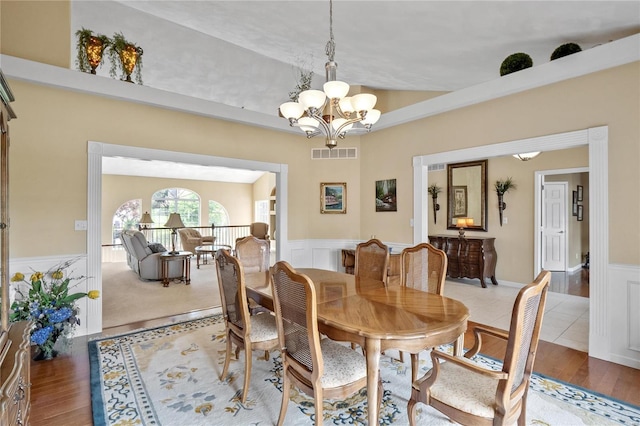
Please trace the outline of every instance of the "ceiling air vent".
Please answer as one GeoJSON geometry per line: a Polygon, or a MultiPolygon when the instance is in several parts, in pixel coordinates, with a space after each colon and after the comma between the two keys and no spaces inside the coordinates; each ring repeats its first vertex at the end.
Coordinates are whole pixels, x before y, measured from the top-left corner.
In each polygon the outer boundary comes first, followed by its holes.
{"type": "Polygon", "coordinates": [[[445,164],[443,163],[439,164],[429,164],[428,167],[428,172],[430,172],[441,171],[445,169],[445,164]]]}
{"type": "Polygon", "coordinates": [[[311,148],[311,158],[314,160],[346,159],[357,159],[357,148],[353,147],[346,148],[335,148],[331,150],[328,148],[311,148]]]}

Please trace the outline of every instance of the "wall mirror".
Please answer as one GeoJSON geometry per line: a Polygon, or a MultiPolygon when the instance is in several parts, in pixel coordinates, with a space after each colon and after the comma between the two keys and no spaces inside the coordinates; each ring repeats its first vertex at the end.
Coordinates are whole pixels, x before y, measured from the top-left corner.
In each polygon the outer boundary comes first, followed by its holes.
{"type": "Polygon", "coordinates": [[[486,172],[487,160],[459,163],[447,164],[447,174],[448,218],[447,229],[457,229],[457,222],[458,218],[469,218],[473,219],[473,225],[468,225],[464,227],[470,230],[487,231],[487,176],[486,172]]]}

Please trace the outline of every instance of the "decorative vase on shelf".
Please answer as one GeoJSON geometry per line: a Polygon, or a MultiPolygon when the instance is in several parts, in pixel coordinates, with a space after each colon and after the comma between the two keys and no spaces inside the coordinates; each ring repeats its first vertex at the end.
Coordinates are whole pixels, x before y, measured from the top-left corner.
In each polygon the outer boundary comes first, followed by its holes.
{"type": "Polygon", "coordinates": [[[86,53],[89,64],[91,68],[90,73],[92,74],[96,74],[96,68],[101,64],[103,56],[103,52],[106,46],[101,38],[95,36],[91,36],[88,41],[86,45],[86,53]]]}
{"type": "Polygon", "coordinates": [[[131,76],[136,66],[138,59],[138,49],[133,45],[129,44],[124,47],[120,53],[120,58],[122,62],[122,66],[126,77],[124,81],[133,83],[131,76]]]}

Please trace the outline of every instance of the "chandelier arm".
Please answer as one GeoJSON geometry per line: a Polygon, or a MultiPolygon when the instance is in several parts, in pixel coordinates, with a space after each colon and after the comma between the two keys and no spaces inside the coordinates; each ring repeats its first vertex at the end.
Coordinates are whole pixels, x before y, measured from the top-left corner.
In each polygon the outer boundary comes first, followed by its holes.
{"type": "Polygon", "coordinates": [[[318,121],[319,125],[318,127],[322,126],[323,131],[324,130],[325,135],[331,135],[331,129],[329,124],[323,119],[321,114],[323,110],[324,109],[318,109],[313,112],[309,111],[307,113],[308,116],[318,121]]]}
{"type": "Polygon", "coordinates": [[[347,119],[347,121],[337,128],[336,133],[339,137],[344,138],[344,135],[341,136],[339,135],[343,134],[342,130],[346,127],[355,123],[362,121],[362,118],[356,118],[352,119],[347,119]]]}

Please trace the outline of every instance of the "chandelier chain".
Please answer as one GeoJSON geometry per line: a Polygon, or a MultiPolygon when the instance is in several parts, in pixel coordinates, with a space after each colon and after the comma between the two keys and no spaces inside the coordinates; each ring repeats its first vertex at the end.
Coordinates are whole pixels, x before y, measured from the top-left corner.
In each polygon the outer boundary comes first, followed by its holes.
{"type": "Polygon", "coordinates": [[[330,62],[334,62],[335,48],[335,44],[333,32],[333,15],[332,0],[330,0],[330,16],[329,14],[330,22],[330,38],[326,45],[325,52],[330,62]]]}

